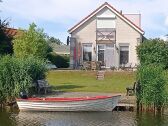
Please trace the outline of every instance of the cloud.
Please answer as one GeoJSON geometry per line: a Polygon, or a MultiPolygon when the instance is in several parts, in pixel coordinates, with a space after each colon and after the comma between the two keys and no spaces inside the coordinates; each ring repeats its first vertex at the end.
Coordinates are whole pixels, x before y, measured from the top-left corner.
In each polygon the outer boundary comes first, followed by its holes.
{"type": "MultiPolygon", "coordinates": [[[[41,22],[45,25],[47,25],[46,22],[49,23],[55,23],[55,25],[61,25],[68,30],[71,27],[79,21],[89,14],[99,6],[105,2],[105,0],[4,0],[3,3],[1,3],[0,7],[2,11],[1,13],[7,17],[11,17],[12,19],[13,20],[17,22],[25,20],[25,22],[38,22],[36,23],[41,22]]],[[[158,37],[162,35],[164,35],[168,33],[168,8],[167,10],[168,1],[166,0],[137,0],[106,0],[108,2],[118,10],[123,10],[123,13],[141,13],[142,15],[142,27],[146,32],[147,30],[146,35],[147,37],[158,37]],[[153,36],[151,35],[154,31],[156,32],[153,36]]],[[[66,31],[63,31],[64,35],[66,31]]],[[[59,32],[60,35],[60,31],[55,31],[59,32]]]]}
{"type": "Polygon", "coordinates": [[[168,26],[168,15],[165,20],[165,25],[168,26]]]}
{"type": "Polygon", "coordinates": [[[3,2],[3,11],[6,12],[14,14],[21,18],[22,18],[33,21],[44,20],[54,22],[63,22],[65,23],[69,21],[67,20],[73,20],[80,19],[82,15],[84,15],[86,11],[90,11],[92,3],[90,0],[80,1],[82,0],[46,0],[29,0],[25,1],[21,0],[8,0],[3,2]]]}

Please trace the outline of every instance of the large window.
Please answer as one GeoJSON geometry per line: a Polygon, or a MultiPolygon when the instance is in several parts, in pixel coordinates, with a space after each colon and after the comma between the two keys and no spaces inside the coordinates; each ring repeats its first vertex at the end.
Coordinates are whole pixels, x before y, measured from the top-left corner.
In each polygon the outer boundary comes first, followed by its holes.
{"type": "Polygon", "coordinates": [[[120,46],[120,65],[125,64],[127,64],[129,60],[129,46],[120,46]]]}
{"type": "Polygon", "coordinates": [[[92,61],[92,44],[84,44],[83,47],[83,61],[92,61]]]}

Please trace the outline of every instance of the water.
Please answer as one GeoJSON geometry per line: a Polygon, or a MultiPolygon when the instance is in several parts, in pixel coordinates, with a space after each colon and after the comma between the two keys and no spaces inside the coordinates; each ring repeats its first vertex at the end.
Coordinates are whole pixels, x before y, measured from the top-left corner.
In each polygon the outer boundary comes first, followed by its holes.
{"type": "Polygon", "coordinates": [[[159,116],[155,116],[151,113],[141,114],[137,114],[134,112],[81,112],[83,113],[77,112],[0,112],[0,126],[168,126],[168,115],[159,116]]]}

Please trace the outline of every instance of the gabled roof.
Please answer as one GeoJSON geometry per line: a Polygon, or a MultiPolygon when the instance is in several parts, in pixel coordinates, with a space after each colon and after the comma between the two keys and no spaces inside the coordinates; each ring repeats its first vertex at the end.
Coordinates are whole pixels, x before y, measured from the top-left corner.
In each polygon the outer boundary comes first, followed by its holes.
{"type": "Polygon", "coordinates": [[[67,31],[70,33],[71,33],[81,26],[82,25],[87,21],[94,16],[104,8],[107,7],[109,9],[115,14],[123,20],[128,24],[131,26],[137,31],[142,34],[144,34],[144,31],[139,27],[131,21],[121,13],[118,11],[112,6],[106,2],[103,4],[89,15],[82,20],[73,27],[67,31]]]}

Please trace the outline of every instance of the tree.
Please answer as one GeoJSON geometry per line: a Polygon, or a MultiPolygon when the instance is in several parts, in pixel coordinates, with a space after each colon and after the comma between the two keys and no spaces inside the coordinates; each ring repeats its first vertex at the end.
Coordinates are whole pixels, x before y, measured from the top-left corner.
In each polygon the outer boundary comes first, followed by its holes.
{"type": "Polygon", "coordinates": [[[8,35],[6,31],[9,25],[9,22],[6,20],[4,20],[0,19],[0,54],[2,55],[6,54],[10,54],[13,53],[12,41],[13,37],[9,34],[8,35]]]}
{"type": "Polygon", "coordinates": [[[48,37],[48,40],[46,40],[50,43],[55,43],[59,45],[60,45],[64,44],[58,39],[54,37],[48,37]]]}
{"type": "Polygon", "coordinates": [[[164,66],[166,68],[168,68],[168,43],[164,42],[163,40],[157,39],[152,39],[148,40],[144,41],[144,43],[140,44],[137,48],[138,59],[139,58],[141,64],[147,64],[145,65],[152,64],[156,64],[156,65],[158,64],[164,66]]]}
{"type": "Polygon", "coordinates": [[[46,35],[43,31],[42,29],[37,28],[37,26],[34,23],[30,24],[30,25],[28,30],[20,30],[19,36],[18,34],[14,40],[14,55],[17,57],[23,58],[24,57],[32,56],[40,58],[46,58],[48,51],[49,46],[48,45],[46,41],[46,35]]]}

